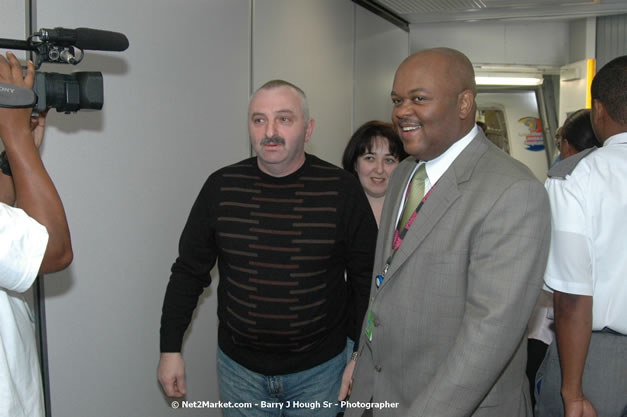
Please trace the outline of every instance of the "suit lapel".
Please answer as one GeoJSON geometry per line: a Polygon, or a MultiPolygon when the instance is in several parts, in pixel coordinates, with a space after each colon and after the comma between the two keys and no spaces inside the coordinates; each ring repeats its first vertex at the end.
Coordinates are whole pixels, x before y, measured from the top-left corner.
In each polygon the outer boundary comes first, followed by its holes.
{"type": "MultiPolygon", "coordinates": [[[[431,193],[429,197],[419,212],[396,253],[392,262],[388,270],[386,279],[384,283],[388,281],[387,277],[393,278],[395,273],[417,249],[441,218],[448,210],[453,203],[459,196],[459,192],[456,181],[452,181],[449,175],[445,174],[440,179],[431,193]]],[[[391,252],[392,243],[390,240],[389,247],[391,252]]]]}
{"type": "MultiPolygon", "coordinates": [[[[469,180],[477,161],[487,148],[487,140],[483,134],[479,133],[455,160],[434,186],[433,190],[409,229],[388,270],[383,285],[384,286],[394,278],[395,273],[417,249],[440,220],[451,208],[454,202],[461,196],[458,185],[469,180]]],[[[393,204],[391,215],[385,216],[388,220],[385,225],[386,229],[384,237],[384,262],[392,252],[392,244],[394,233],[396,215],[401,205],[404,195],[404,190],[413,169],[413,164],[402,171],[402,183],[390,190],[396,196],[389,202],[393,204]]]]}

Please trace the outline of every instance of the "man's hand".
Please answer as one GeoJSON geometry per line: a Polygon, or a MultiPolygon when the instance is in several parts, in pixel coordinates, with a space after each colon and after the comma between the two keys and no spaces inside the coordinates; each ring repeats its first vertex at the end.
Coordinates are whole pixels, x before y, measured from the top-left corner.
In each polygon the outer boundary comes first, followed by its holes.
{"type": "Polygon", "coordinates": [[[45,126],[45,122],[48,111],[46,111],[39,113],[35,113],[31,116],[30,125],[34,143],[37,149],[39,149],[43,141],[45,126]]]}
{"type": "MultiPolygon", "coordinates": [[[[23,132],[28,132],[32,108],[14,109],[0,108],[0,136],[5,143],[5,148],[11,144],[5,142],[14,138],[24,138],[23,132]]],[[[6,59],[0,55],[0,82],[2,83],[14,85],[19,87],[31,89],[34,83],[34,79],[35,71],[33,63],[28,61],[26,75],[23,75],[21,64],[12,52],[7,52],[6,59]]]]}
{"type": "Polygon", "coordinates": [[[350,395],[352,391],[353,378],[352,377],[356,362],[355,360],[350,360],[346,366],[343,374],[342,379],[340,391],[338,397],[338,401],[343,401],[347,399],[350,395]]]}
{"type": "Polygon", "coordinates": [[[563,398],[564,410],[564,417],[598,417],[596,411],[592,405],[585,397],[574,399],[569,399],[563,398]]]}
{"type": "MultiPolygon", "coordinates": [[[[9,148],[21,153],[26,141],[32,141],[36,149],[40,148],[44,135],[46,111],[39,114],[33,114],[30,119],[30,127],[31,135],[27,135],[28,129],[27,118],[30,113],[31,109],[10,109],[0,108],[0,139],[8,144],[9,148]]],[[[29,62],[25,78],[22,76],[21,67],[13,54],[8,53],[6,59],[0,55],[0,82],[25,88],[31,88],[34,81],[34,66],[29,62]]],[[[15,205],[16,197],[13,178],[5,175],[0,175],[0,201],[11,206],[15,205]]]]}
{"type": "Polygon", "coordinates": [[[162,353],[160,359],[158,369],[158,379],[161,384],[164,391],[168,397],[183,397],[186,393],[184,361],[181,354],[182,353],[175,352],[171,353],[162,353]]]}

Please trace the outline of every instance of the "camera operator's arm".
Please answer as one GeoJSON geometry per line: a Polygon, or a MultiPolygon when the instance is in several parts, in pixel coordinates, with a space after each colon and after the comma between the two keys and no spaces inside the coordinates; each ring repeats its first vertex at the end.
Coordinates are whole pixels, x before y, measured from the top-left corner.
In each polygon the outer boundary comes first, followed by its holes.
{"type": "MultiPolygon", "coordinates": [[[[32,133],[30,123],[32,109],[10,109],[0,108],[0,137],[4,145],[12,173],[16,206],[22,209],[30,216],[46,227],[49,235],[48,245],[39,271],[43,273],[58,271],[68,266],[73,257],[68,226],[63,206],[55,187],[44,167],[33,136],[42,134],[43,124],[39,125],[32,133]]],[[[20,63],[12,53],[8,52],[6,59],[0,55],[0,82],[27,88],[32,88],[34,80],[34,65],[29,61],[26,75],[22,76],[22,69],[20,63]]],[[[10,192],[2,189],[2,198],[10,197],[10,192]]],[[[1,186],[5,186],[6,180],[4,177],[1,186]]]]}
{"type": "MultiPolygon", "coordinates": [[[[15,203],[16,198],[15,193],[15,189],[12,176],[8,175],[0,175],[0,201],[8,205],[13,206],[15,203]]],[[[31,129],[33,136],[33,138],[36,148],[39,149],[43,141],[45,125],[45,119],[47,115],[47,110],[39,114],[34,114],[31,118],[31,129]]]]}

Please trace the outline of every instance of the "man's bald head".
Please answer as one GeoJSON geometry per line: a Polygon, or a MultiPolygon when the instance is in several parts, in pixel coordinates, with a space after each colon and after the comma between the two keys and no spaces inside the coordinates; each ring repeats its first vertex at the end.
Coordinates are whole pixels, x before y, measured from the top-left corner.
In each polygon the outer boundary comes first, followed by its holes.
{"type": "Polygon", "coordinates": [[[401,65],[407,64],[411,65],[413,61],[425,59],[427,56],[431,56],[434,63],[439,66],[443,73],[451,83],[455,84],[459,91],[466,90],[470,90],[476,97],[476,85],[474,69],[471,62],[467,56],[461,52],[452,48],[438,47],[423,50],[415,53],[406,58],[401,65]]]}
{"type": "Polygon", "coordinates": [[[473,68],[469,59],[461,52],[448,48],[434,48],[418,52],[410,56],[403,61],[396,72],[391,96],[394,104],[392,119],[408,153],[420,160],[431,160],[442,154],[454,143],[470,132],[475,125],[475,106],[476,87],[473,68]]]}

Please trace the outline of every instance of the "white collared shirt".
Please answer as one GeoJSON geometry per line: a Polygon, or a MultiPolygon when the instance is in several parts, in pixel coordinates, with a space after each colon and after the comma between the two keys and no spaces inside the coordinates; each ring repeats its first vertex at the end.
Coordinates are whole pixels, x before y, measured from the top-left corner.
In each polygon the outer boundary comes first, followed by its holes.
{"type": "Polygon", "coordinates": [[[42,262],[48,240],[48,234],[45,227],[26,214],[23,210],[0,203],[0,387],[0,416],[37,417],[44,415],[42,385],[32,313],[21,293],[27,290],[32,284],[36,277],[42,262]]]}
{"type": "Polygon", "coordinates": [[[552,236],[548,263],[545,275],[545,285],[551,289],[566,293],[593,296],[593,330],[602,330],[605,326],[623,334],[627,334],[627,259],[624,252],[627,239],[627,222],[624,217],[627,212],[627,133],[622,133],[606,140],[602,147],[583,158],[566,178],[548,178],[545,184],[551,204],[552,222],[552,236]]]}
{"type": "MultiPolygon", "coordinates": [[[[476,123],[469,133],[454,143],[443,153],[439,156],[431,160],[425,162],[419,161],[409,177],[408,181],[403,189],[406,190],[413,177],[415,172],[421,164],[426,164],[425,169],[427,173],[427,177],[425,180],[425,196],[448,169],[465,148],[469,145],[472,140],[478,133],[478,127],[476,123]]],[[[396,224],[397,224],[404,209],[405,200],[401,205],[397,214],[396,224]]]]}

